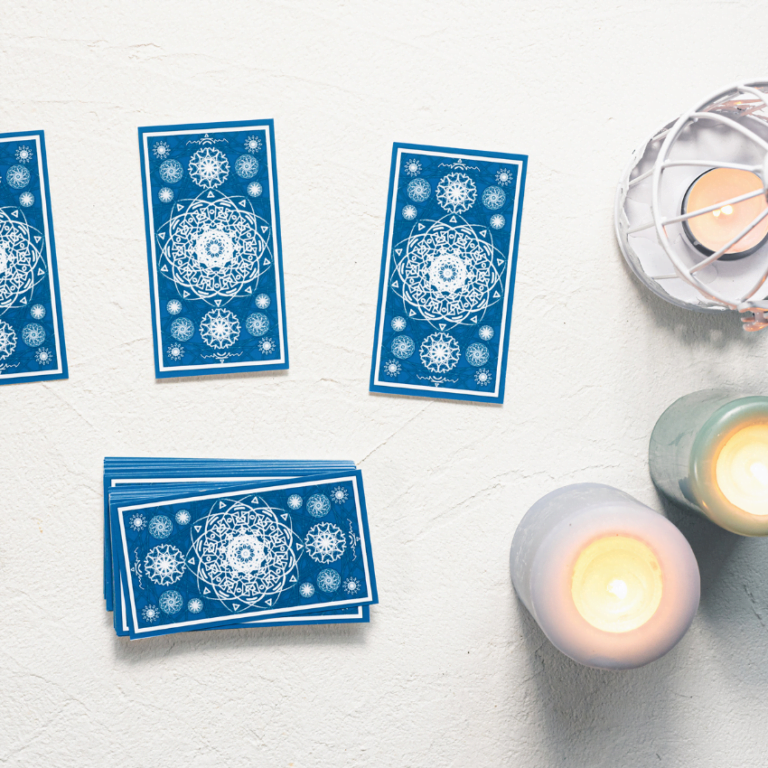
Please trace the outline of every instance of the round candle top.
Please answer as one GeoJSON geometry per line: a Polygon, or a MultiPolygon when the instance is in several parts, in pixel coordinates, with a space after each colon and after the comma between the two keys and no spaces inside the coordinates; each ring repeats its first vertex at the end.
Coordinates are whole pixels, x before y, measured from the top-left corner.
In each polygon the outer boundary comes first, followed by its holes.
{"type": "Polygon", "coordinates": [[[646,623],[654,614],[661,603],[663,587],[661,568],[655,555],[648,545],[635,538],[619,535],[601,537],[588,545],[579,555],[574,567],[571,589],[573,600],[580,615],[592,626],[607,632],[620,633],[636,629],[646,623]]]}
{"type": "Polygon", "coordinates": [[[735,506],[753,515],[768,515],[768,424],[757,424],[740,429],[726,441],[721,449],[716,462],[716,481],[723,495],[735,506]]]}
{"type": "MultiPolygon", "coordinates": [[[[713,253],[721,249],[744,229],[768,206],[764,195],[759,195],[738,203],[725,205],[714,210],[687,220],[684,227],[691,238],[708,253],[713,253]]],[[[683,213],[693,212],[763,188],[763,183],[759,176],[749,171],[723,168],[716,168],[705,173],[696,179],[689,189],[683,202],[683,213]]],[[[728,254],[740,254],[754,248],[762,242],[768,233],[768,217],[767,217],[724,252],[728,254]]]]}

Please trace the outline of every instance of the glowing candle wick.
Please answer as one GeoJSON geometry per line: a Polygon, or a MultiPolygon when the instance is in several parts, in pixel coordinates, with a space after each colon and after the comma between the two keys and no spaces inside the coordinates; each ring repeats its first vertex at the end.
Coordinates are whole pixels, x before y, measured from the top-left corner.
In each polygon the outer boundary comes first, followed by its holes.
{"type": "Polygon", "coordinates": [[[626,597],[628,590],[626,583],[619,579],[614,579],[608,584],[607,591],[622,600],[626,597]]]}
{"type": "Polygon", "coordinates": [[[761,462],[755,462],[750,466],[750,470],[753,476],[762,484],[768,486],[768,468],[761,462]]]}

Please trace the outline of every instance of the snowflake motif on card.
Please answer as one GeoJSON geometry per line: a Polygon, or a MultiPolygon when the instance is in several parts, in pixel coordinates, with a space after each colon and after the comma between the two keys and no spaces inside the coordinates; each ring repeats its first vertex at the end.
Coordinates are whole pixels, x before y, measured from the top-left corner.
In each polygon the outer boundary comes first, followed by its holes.
{"type": "Polygon", "coordinates": [[[34,290],[35,285],[46,276],[46,266],[41,249],[43,240],[41,234],[35,229],[29,226],[23,214],[16,207],[0,208],[0,316],[9,309],[28,303],[34,290]]]}
{"type": "Polygon", "coordinates": [[[170,147],[168,143],[164,141],[158,141],[154,143],[152,150],[155,157],[160,160],[164,160],[168,158],[171,152],[170,147]]]}
{"type": "Polygon", "coordinates": [[[408,183],[407,189],[407,193],[410,199],[419,203],[424,202],[431,196],[431,186],[425,179],[417,178],[408,183]]]}
{"type": "Polygon", "coordinates": [[[185,561],[183,553],[175,546],[167,544],[163,544],[154,547],[149,551],[144,560],[144,566],[145,572],[152,582],[161,586],[169,586],[180,580],[185,572],[185,561]]]}
{"type": "Polygon", "coordinates": [[[33,319],[38,321],[44,319],[47,313],[45,306],[41,304],[34,304],[30,309],[30,314],[33,319]]]}
{"type": "Polygon", "coordinates": [[[142,610],[141,615],[145,622],[149,624],[155,623],[159,619],[161,615],[160,611],[158,607],[152,604],[145,606],[142,610]]]}
{"type": "Polygon", "coordinates": [[[506,195],[503,189],[497,186],[490,186],[484,190],[482,197],[483,205],[490,210],[498,210],[503,206],[506,200],[506,195]]]}
{"type": "Polygon", "coordinates": [[[22,189],[28,185],[31,179],[31,175],[28,169],[22,165],[13,165],[8,170],[6,174],[6,182],[14,189],[22,189]]]}
{"type": "Polygon", "coordinates": [[[254,135],[252,135],[247,137],[244,143],[244,148],[247,153],[253,154],[261,150],[263,144],[261,138],[254,135]]]}
{"type": "Polygon", "coordinates": [[[251,502],[225,500],[217,501],[203,521],[193,527],[193,551],[194,563],[189,566],[195,571],[200,589],[205,594],[210,593],[229,610],[235,612],[244,607],[257,608],[272,607],[282,592],[296,584],[298,572],[298,540],[290,525],[290,517],[272,508],[261,499],[255,496],[251,502]]]}
{"type": "Polygon", "coordinates": [[[309,582],[305,582],[300,585],[299,589],[299,593],[301,597],[306,598],[310,598],[314,596],[315,592],[315,588],[313,584],[309,582]]]}
{"type": "Polygon", "coordinates": [[[488,308],[500,300],[503,287],[501,278],[506,262],[494,245],[490,231],[485,227],[470,224],[461,217],[449,216],[425,226],[415,227],[407,239],[398,243],[393,250],[394,266],[390,284],[394,293],[402,298],[406,313],[426,321],[436,329],[441,330],[465,324],[476,323],[488,308]]]}
{"type": "Polygon", "coordinates": [[[43,344],[46,338],[46,334],[44,328],[40,325],[36,323],[31,323],[24,326],[22,330],[22,339],[27,346],[34,347],[38,347],[43,344]]]}
{"type": "Polygon", "coordinates": [[[50,365],[54,363],[54,356],[51,350],[47,348],[41,347],[35,353],[35,359],[38,365],[42,366],[46,366],[50,365]]]}
{"type": "Polygon", "coordinates": [[[203,189],[213,189],[224,183],[229,176],[229,162],[226,157],[220,150],[210,147],[204,147],[195,152],[190,160],[188,170],[192,181],[203,189]]]}
{"type": "Polygon", "coordinates": [[[176,343],[169,345],[166,351],[167,357],[171,362],[176,363],[182,361],[185,353],[185,348],[181,344],[176,343]]]}
{"type": "Polygon", "coordinates": [[[331,504],[329,498],[323,494],[313,494],[308,498],[306,508],[308,513],[312,516],[318,518],[325,516],[331,510],[331,504]]]}
{"type": "Polygon", "coordinates": [[[506,221],[504,216],[500,214],[494,214],[490,219],[490,225],[492,229],[499,230],[504,227],[506,221]]]}
{"type": "Polygon", "coordinates": [[[262,185],[258,182],[251,182],[247,187],[246,191],[249,196],[254,197],[258,197],[262,195],[263,189],[262,185]]]}
{"type": "Polygon", "coordinates": [[[148,529],[151,536],[158,539],[165,539],[172,533],[173,527],[171,519],[165,515],[155,515],[150,519],[148,529]]]}
{"type": "Polygon", "coordinates": [[[30,207],[34,204],[35,200],[34,194],[28,191],[24,191],[19,197],[19,202],[22,207],[30,207]]]}
{"type": "Polygon", "coordinates": [[[166,160],[159,166],[159,174],[161,178],[165,183],[172,184],[178,183],[182,178],[184,173],[182,165],[176,160],[166,160]]]}
{"type": "Polygon", "coordinates": [[[469,176],[463,173],[449,173],[440,180],[437,189],[437,199],[440,206],[449,213],[454,214],[464,213],[474,205],[477,197],[477,192],[475,183],[469,176]]]}
{"type": "Polygon", "coordinates": [[[423,341],[420,348],[420,356],[422,363],[430,372],[438,374],[450,372],[459,362],[460,347],[456,340],[447,333],[432,333],[423,341]]]}
{"type": "Polygon", "coordinates": [[[478,333],[480,339],[484,341],[488,341],[492,340],[495,334],[494,329],[488,325],[484,325],[479,328],[478,333]]]}
{"type": "Polygon", "coordinates": [[[406,319],[400,316],[397,316],[392,319],[390,324],[393,331],[400,333],[405,330],[407,323],[406,319]]]}
{"type": "Polygon", "coordinates": [[[172,189],[168,187],[162,187],[158,192],[158,199],[163,203],[169,203],[173,201],[174,197],[174,193],[172,189]]]}
{"type": "Polygon", "coordinates": [[[303,498],[298,494],[293,494],[288,497],[287,502],[288,507],[292,510],[297,510],[301,508],[303,504],[303,498]]]}
{"type": "Polygon", "coordinates": [[[136,512],[129,517],[128,524],[131,530],[138,532],[145,530],[147,526],[147,519],[145,515],[139,512],[136,512]]]}
{"type": "Polygon", "coordinates": [[[16,160],[20,163],[25,164],[30,162],[34,155],[33,150],[29,147],[25,145],[21,145],[16,149],[15,156],[16,160]]]}
{"type": "Polygon", "coordinates": [[[181,313],[183,308],[182,304],[179,300],[173,299],[168,302],[166,306],[167,312],[171,315],[177,315],[181,313]]]}
{"type": "Polygon", "coordinates": [[[191,521],[191,515],[189,511],[185,509],[177,511],[174,517],[176,523],[183,526],[189,524],[191,521]]]}
{"type": "Polygon", "coordinates": [[[403,165],[403,169],[406,174],[410,176],[417,176],[421,173],[422,169],[421,163],[417,160],[412,158],[405,161],[403,165]]]}
{"type": "Polygon", "coordinates": [[[171,323],[170,332],[173,338],[179,341],[185,342],[192,338],[195,332],[195,327],[191,320],[187,318],[177,318],[171,323]]]}
{"type": "Polygon", "coordinates": [[[362,588],[362,582],[356,577],[349,577],[343,581],[343,586],[344,592],[349,595],[353,595],[358,593],[362,588]]]}
{"type": "Polygon", "coordinates": [[[270,307],[271,301],[270,297],[266,294],[259,294],[255,299],[255,305],[260,309],[266,309],[270,307]]]}
{"type": "Polygon", "coordinates": [[[331,593],[337,591],[341,582],[341,578],[339,573],[333,569],[324,569],[318,573],[317,580],[318,589],[326,593],[331,593]]]}
{"type": "Polygon", "coordinates": [[[509,185],[513,180],[513,175],[512,171],[508,168],[505,167],[498,170],[495,177],[497,184],[503,187],[509,185]]]}
{"type": "Polygon", "coordinates": [[[203,318],[200,324],[200,334],[205,344],[215,349],[221,350],[232,346],[240,336],[241,328],[238,318],[230,311],[226,309],[216,309],[208,312],[203,318]]]}
{"type": "Polygon", "coordinates": [[[394,378],[400,374],[402,370],[402,365],[396,360],[389,360],[384,363],[384,372],[386,375],[394,378]]]}
{"type": "Polygon", "coordinates": [[[0,360],[3,360],[12,355],[16,348],[17,342],[17,337],[15,332],[11,325],[4,321],[0,320],[0,360]]]}
{"type": "Polygon", "coordinates": [[[324,522],[314,526],[308,531],[304,542],[307,553],[316,562],[325,564],[334,562],[341,558],[346,549],[346,537],[342,530],[331,522],[324,522]]]}
{"type": "Polygon", "coordinates": [[[338,486],[333,488],[330,494],[330,497],[333,502],[337,504],[342,504],[346,502],[349,498],[349,494],[347,490],[342,486],[338,486]]]}
{"type": "Polygon", "coordinates": [[[270,327],[270,324],[267,316],[261,313],[252,313],[246,320],[246,329],[253,337],[260,337],[267,333],[270,327]]]}
{"type": "Polygon", "coordinates": [[[492,375],[490,371],[484,368],[481,368],[476,371],[474,378],[476,383],[480,386],[484,387],[490,384],[492,380],[492,375]]]}
{"type": "Polygon", "coordinates": [[[465,351],[465,356],[468,363],[473,366],[476,367],[487,364],[489,357],[489,350],[485,345],[478,343],[474,343],[469,345],[465,351]]]}
{"type": "Polygon", "coordinates": [[[161,594],[158,602],[161,610],[168,615],[175,615],[183,608],[183,599],[181,594],[175,590],[166,590],[161,594]]]}
{"type": "Polygon", "coordinates": [[[217,307],[236,297],[250,293],[257,284],[261,274],[271,266],[272,262],[267,240],[270,227],[267,222],[256,215],[246,198],[230,198],[213,191],[194,200],[176,204],[169,220],[158,233],[158,241],[161,247],[160,272],[174,283],[182,296],[198,299],[217,307]]]}
{"type": "Polygon", "coordinates": [[[263,338],[259,341],[258,346],[259,350],[263,355],[268,356],[275,354],[277,350],[277,346],[273,339],[263,338]]]}
{"type": "Polygon", "coordinates": [[[391,345],[391,351],[398,359],[407,359],[415,352],[415,342],[409,336],[401,335],[396,337],[395,337],[391,345]]]}
{"type": "Polygon", "coordinates": [[[204,606],[202,600],[198,598],[194,598],[188,601],[187,607],[188,611],[193,614],[197,614],[202,612],[204,606]]]}
{"type": "Polygon", "coordinates": [[[417,209],[411,204],[404,206],[401,213],[404,219],[410,221],[414,220],[418,214],[417,209]]]}
{"type": "Polygon", "coordinates": [[[244,179],[249,179],[254,177],[258,173],[259,167],[259,163],[257,159],[250,154],[244,154],[239,157],[235,163],[235,171],[238,176],[244,179]]]}

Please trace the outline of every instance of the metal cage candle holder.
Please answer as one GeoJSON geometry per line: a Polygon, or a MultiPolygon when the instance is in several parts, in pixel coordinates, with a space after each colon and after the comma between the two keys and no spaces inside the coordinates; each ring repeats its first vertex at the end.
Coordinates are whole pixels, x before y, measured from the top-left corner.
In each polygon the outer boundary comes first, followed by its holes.
{"type": "Polygon", "coordinates": [[[625,259],[638,278],[654,293],[677,306],[707,312],[730,310],[741,313],[744,330],[754,331],[768,326],[768,202],[768,80],[733,85],[704,100],[653,135],[651,139],[635,151],[618,185],[615,208],[616,234],[625,259]],[[694,230],[708,228],[718,231],[708,246],[694,230]],[[692,193],[697,186],[710,188],[704,195],[693,195],[706,203],[693,202],[692,193]]]}

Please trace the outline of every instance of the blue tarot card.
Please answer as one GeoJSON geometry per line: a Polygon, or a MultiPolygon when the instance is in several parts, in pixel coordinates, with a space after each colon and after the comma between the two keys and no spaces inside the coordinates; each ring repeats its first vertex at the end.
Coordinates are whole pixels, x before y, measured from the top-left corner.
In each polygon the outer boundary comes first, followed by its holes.
{"type": "Polygon", "coordinates": [[[527,161],[527,156],[395,143],[393,150],[370,386],[371,391],[503,404],[509,332],[527,161]]]}
{"type": "Polygon", "coordinates": [[[273,120],[257,121],[139,128],[139,133],[153,325],[155,369],[157,378],[289,368],[273,120]]]}
{"type": "Polygon", "coordinates": [[[242,623],[249,620],[323,611],[378,602],[376,590],[361,473],[356,472],[279,482],[269,485],[175,499],[113,506],[113,534],[121,579],[125,580],[126,617],[132,638],[242,623]]]}
{"type": "Polygon", "coordinates": [[[44,131],[0,134],[0,231],[0,384],[64,378],[68,375],[56,260],[44,136],[44,131]]]}

